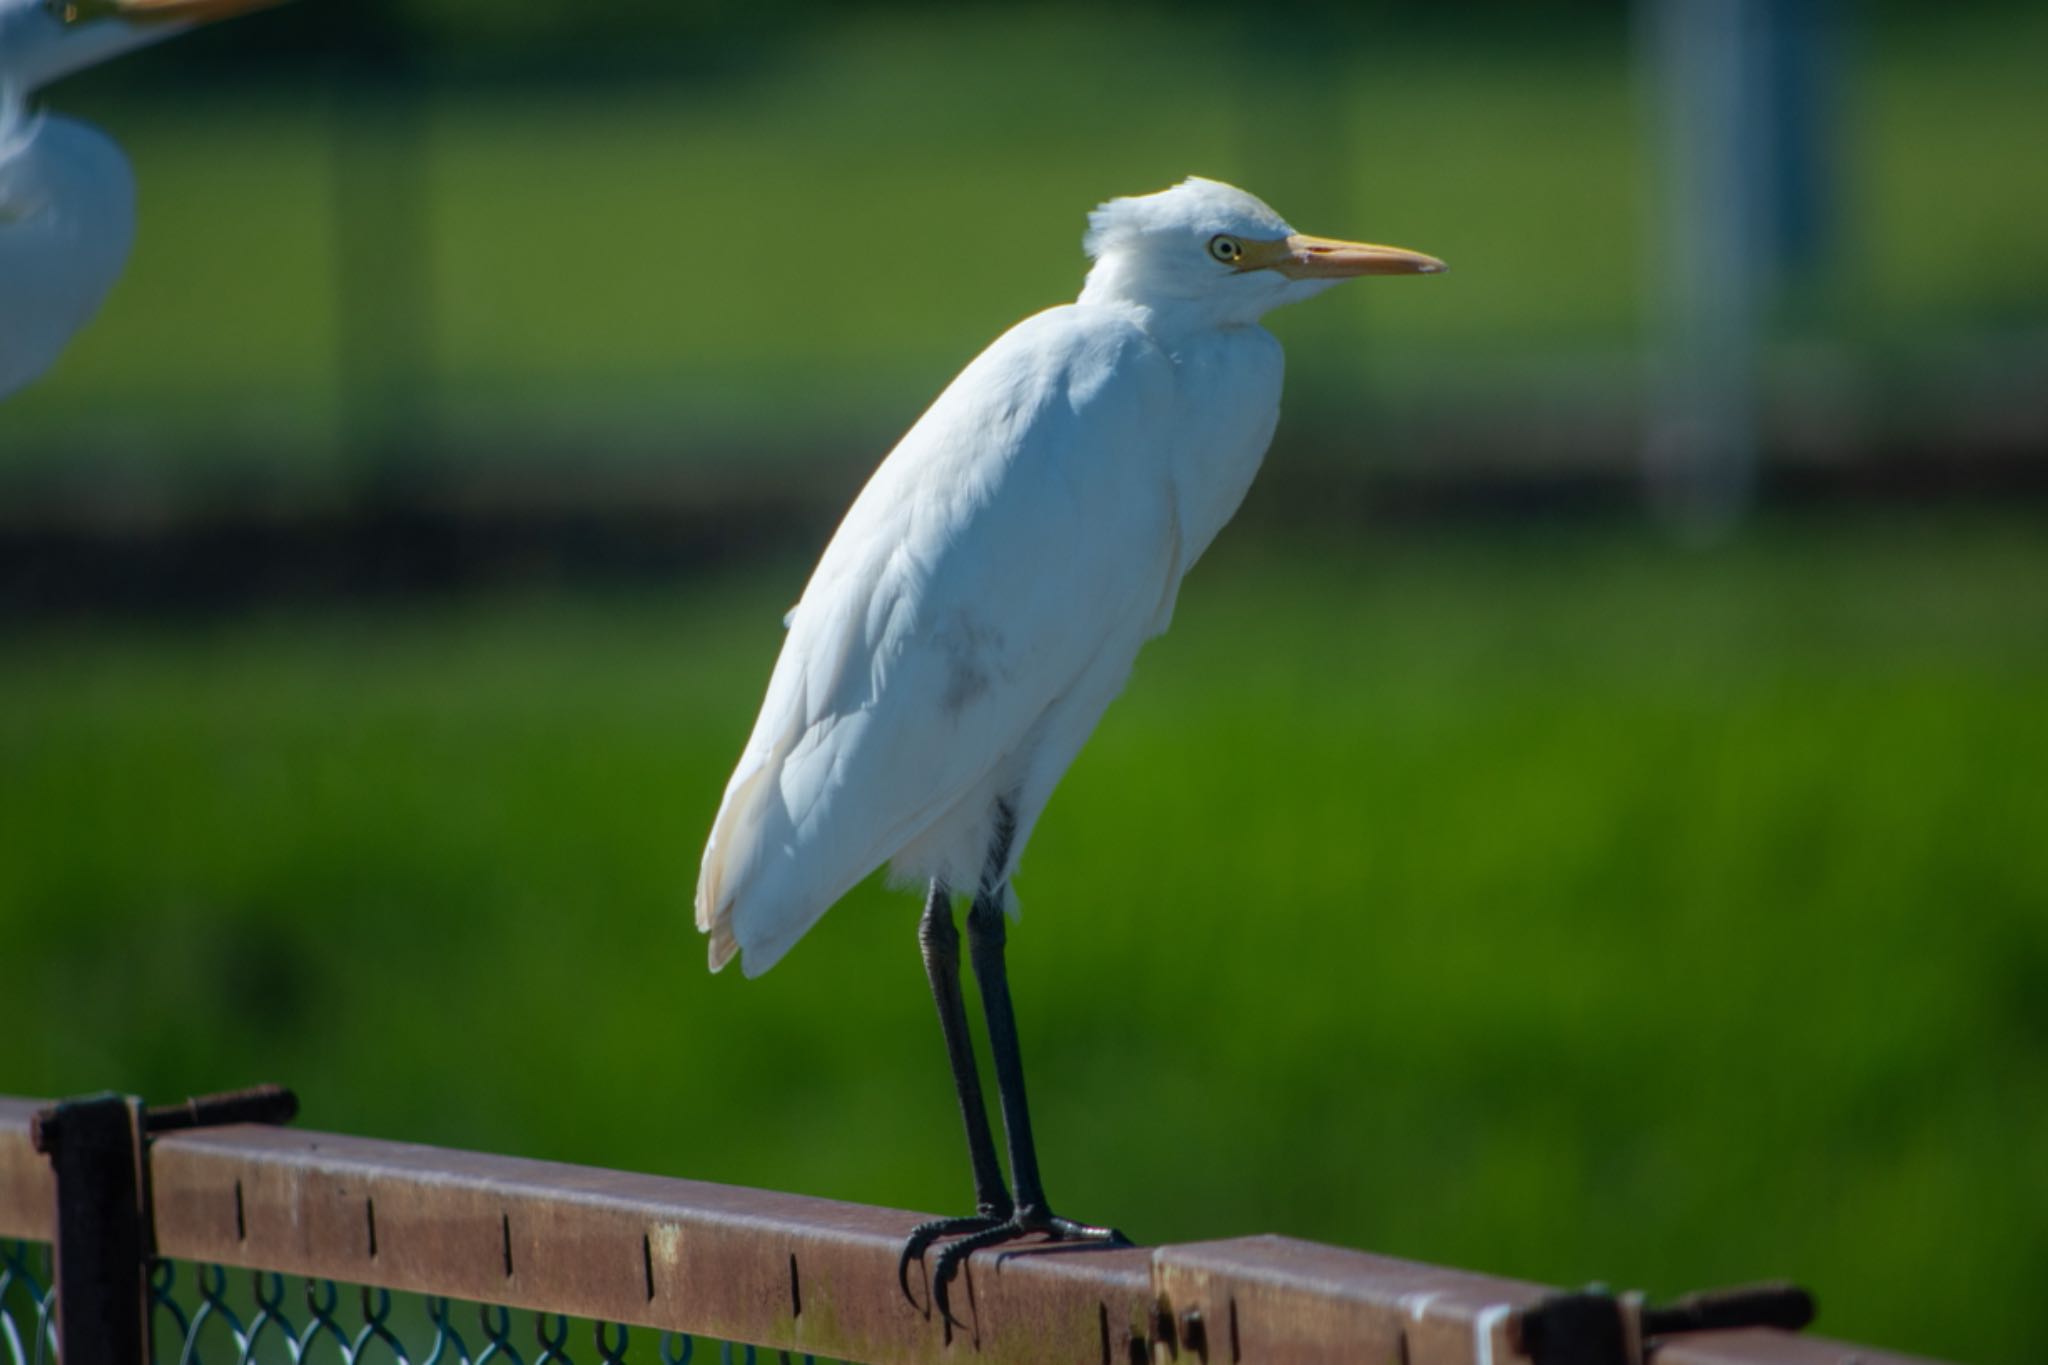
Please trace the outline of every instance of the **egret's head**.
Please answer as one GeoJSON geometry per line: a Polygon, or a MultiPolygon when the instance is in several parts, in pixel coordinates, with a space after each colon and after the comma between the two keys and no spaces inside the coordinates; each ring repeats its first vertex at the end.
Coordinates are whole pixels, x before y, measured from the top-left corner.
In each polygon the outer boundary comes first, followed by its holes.
{"type": "Polygon", "coordinates": [[[1114,199],[1094,210],[1083,245],[1094,261],[1082,299],[1104,302],[1115,298],[1155,306],[1187,305],[1222,322],[1249,322],[1275,306],[1311,296],[1341,280],[1359,275],[1435,273],[1447,268],[1439,259],[1405,249],[1300,235],[1264,202],[1232,185],[1193,176],[1172,188],[1149,195],[1114,199]]]}
{"type": "Polygon", "coordinates": [[[62,77],[189,28],[277,4],[282,0],[0,0],[0,81],[23,93],[33,91],[62,77]]]}

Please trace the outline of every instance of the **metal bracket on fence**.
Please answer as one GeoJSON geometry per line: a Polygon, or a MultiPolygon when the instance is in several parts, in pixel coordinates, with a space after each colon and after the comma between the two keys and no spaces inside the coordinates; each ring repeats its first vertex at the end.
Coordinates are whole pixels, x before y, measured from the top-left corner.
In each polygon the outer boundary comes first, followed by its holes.
{"type": "Polygon", "coordinates": [[[98,1365],[149,1360],[146,1214],[142,1198],[142,1109],[133,1098],[107,1094],[64,1101],[34,1116],[30,1141],[52,1161],[57,1195],[57,1232],[54,1250],[59,1354],[66,1365],[98,1365]]]}
{"type": "Polygon", "coordinates": [[[145,1113],[145,1133],[150,1136],[184,1129],[242,1123],[277,1125],[289,1123],[297,1114],[298,1103],[294,1092],[285,1087],[267,1084],[243,1090],[190,1098],[180,1103],[150,1107],[145,1113]]]}
{"type": "Polygon", "coordinates": [[[296,1114],[296,1097],[280,1086],[264,1086],[145,1110],[136,1098],[107,1093],[60,1102],[34,1115],[30,1128],[31,1144],[52,1162],[57,1204],[55,1250],[58,1341],[64,1365],[121,1365],[150,1361],[149,1271],[154,1248],[146,1148],[150,1133],[239,1122],[284,1123],[296,1114]]]}
{"type": "Polygon", "coordinates": [[[1647,1307],[1640,1293],[1616,1295],[1600,1287],[1554,1294],[1516,1312],[1510,1322],[1511,1341],[1536,1365],[1644,1365],[1650,1349],[1660,1340],[1685,1334],[1749,1327],[1770,1327],[1795,1332],[1809,1325],[1815,1316],[1815,1302],[1808,1291],[1790,1284],[1770,1283],[1689,1294],[1661,1307],[1647,1307]]]}

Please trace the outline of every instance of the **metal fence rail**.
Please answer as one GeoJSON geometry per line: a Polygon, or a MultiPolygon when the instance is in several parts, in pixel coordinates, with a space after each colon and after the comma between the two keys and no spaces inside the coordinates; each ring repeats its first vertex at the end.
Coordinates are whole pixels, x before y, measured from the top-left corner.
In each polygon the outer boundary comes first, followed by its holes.
{"type": "MultiPolygon", "coordinates": [[[[1528,1362],[1518,1313],[1552,1293],[1546,1287],[1270,1236],[1134,1249],[1013,1248],[976,1253],[954,1295],[959,1331],[898,1290],[897,1252],[918,1215],[778,1193],[283,1128],[238,1125],[165,1134],[150,1140],[143,1163],[154,1255],[171,1260],[271,1273],[543,1313],[541,1343],[555,1314],[733,1341],[816,1358],[882,1363],[960,1360],[1120,1364],[1140,1362],[1403,1362],[1407,1365],[1509,1365],[1528,1362]]],[[[29,1135],[40,1102],[0,1098],[0,1242],[54,1242],[58,1232],[55,1179],[29,1135]]],[[[1766,1328],[1672,1336],[1654,1352],[1659,1365],[1909,1365],[1910,1358],[1766,1328]]],[[[0,1245],[0,1269],[32,1270],[27,1258],[0,1245]]],[[[604,1338],[581,1337],[583,1359],[601,1358],[604,1338]]],[[[0,1297],[0,1337],[6,1334],[8,1300],[0,1297]]],[[[34,1322],[11,1328],[32,1341],[34,1322]]]]}

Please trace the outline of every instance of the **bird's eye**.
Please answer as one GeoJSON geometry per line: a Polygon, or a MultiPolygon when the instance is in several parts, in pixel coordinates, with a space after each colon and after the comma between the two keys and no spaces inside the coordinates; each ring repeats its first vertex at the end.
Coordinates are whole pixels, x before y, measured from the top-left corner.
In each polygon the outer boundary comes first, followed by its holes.
{"type": "Polygon", "coordinates": [[[1236,264],[1244,255],[1244,245],[1233,236],[1224,234],[1213,237],[1208,244],[1209,253],[1218,261],[1227,264],[1236,264]]]}

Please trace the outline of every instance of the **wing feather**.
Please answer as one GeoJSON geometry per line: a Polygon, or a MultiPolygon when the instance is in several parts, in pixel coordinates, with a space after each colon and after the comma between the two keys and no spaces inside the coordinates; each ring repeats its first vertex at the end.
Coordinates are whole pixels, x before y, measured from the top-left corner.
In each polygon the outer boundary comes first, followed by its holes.
{"type": "Polygon", "coordinates": [[[729,785],[706,850],[696,898],[698,927],[710,935],[714,970],[740,951],[749,976],[767,969],[842,895],[989,778],[1111,639],[1137,647],[1176,571],[1170,478],[1161,447],[1173,386],[1172,364],[1136,326],[1103,310],[1065,307],[1027,319],[970,365],[883,462],[835,534],[794,612],[758,721],[729,785]]]}

